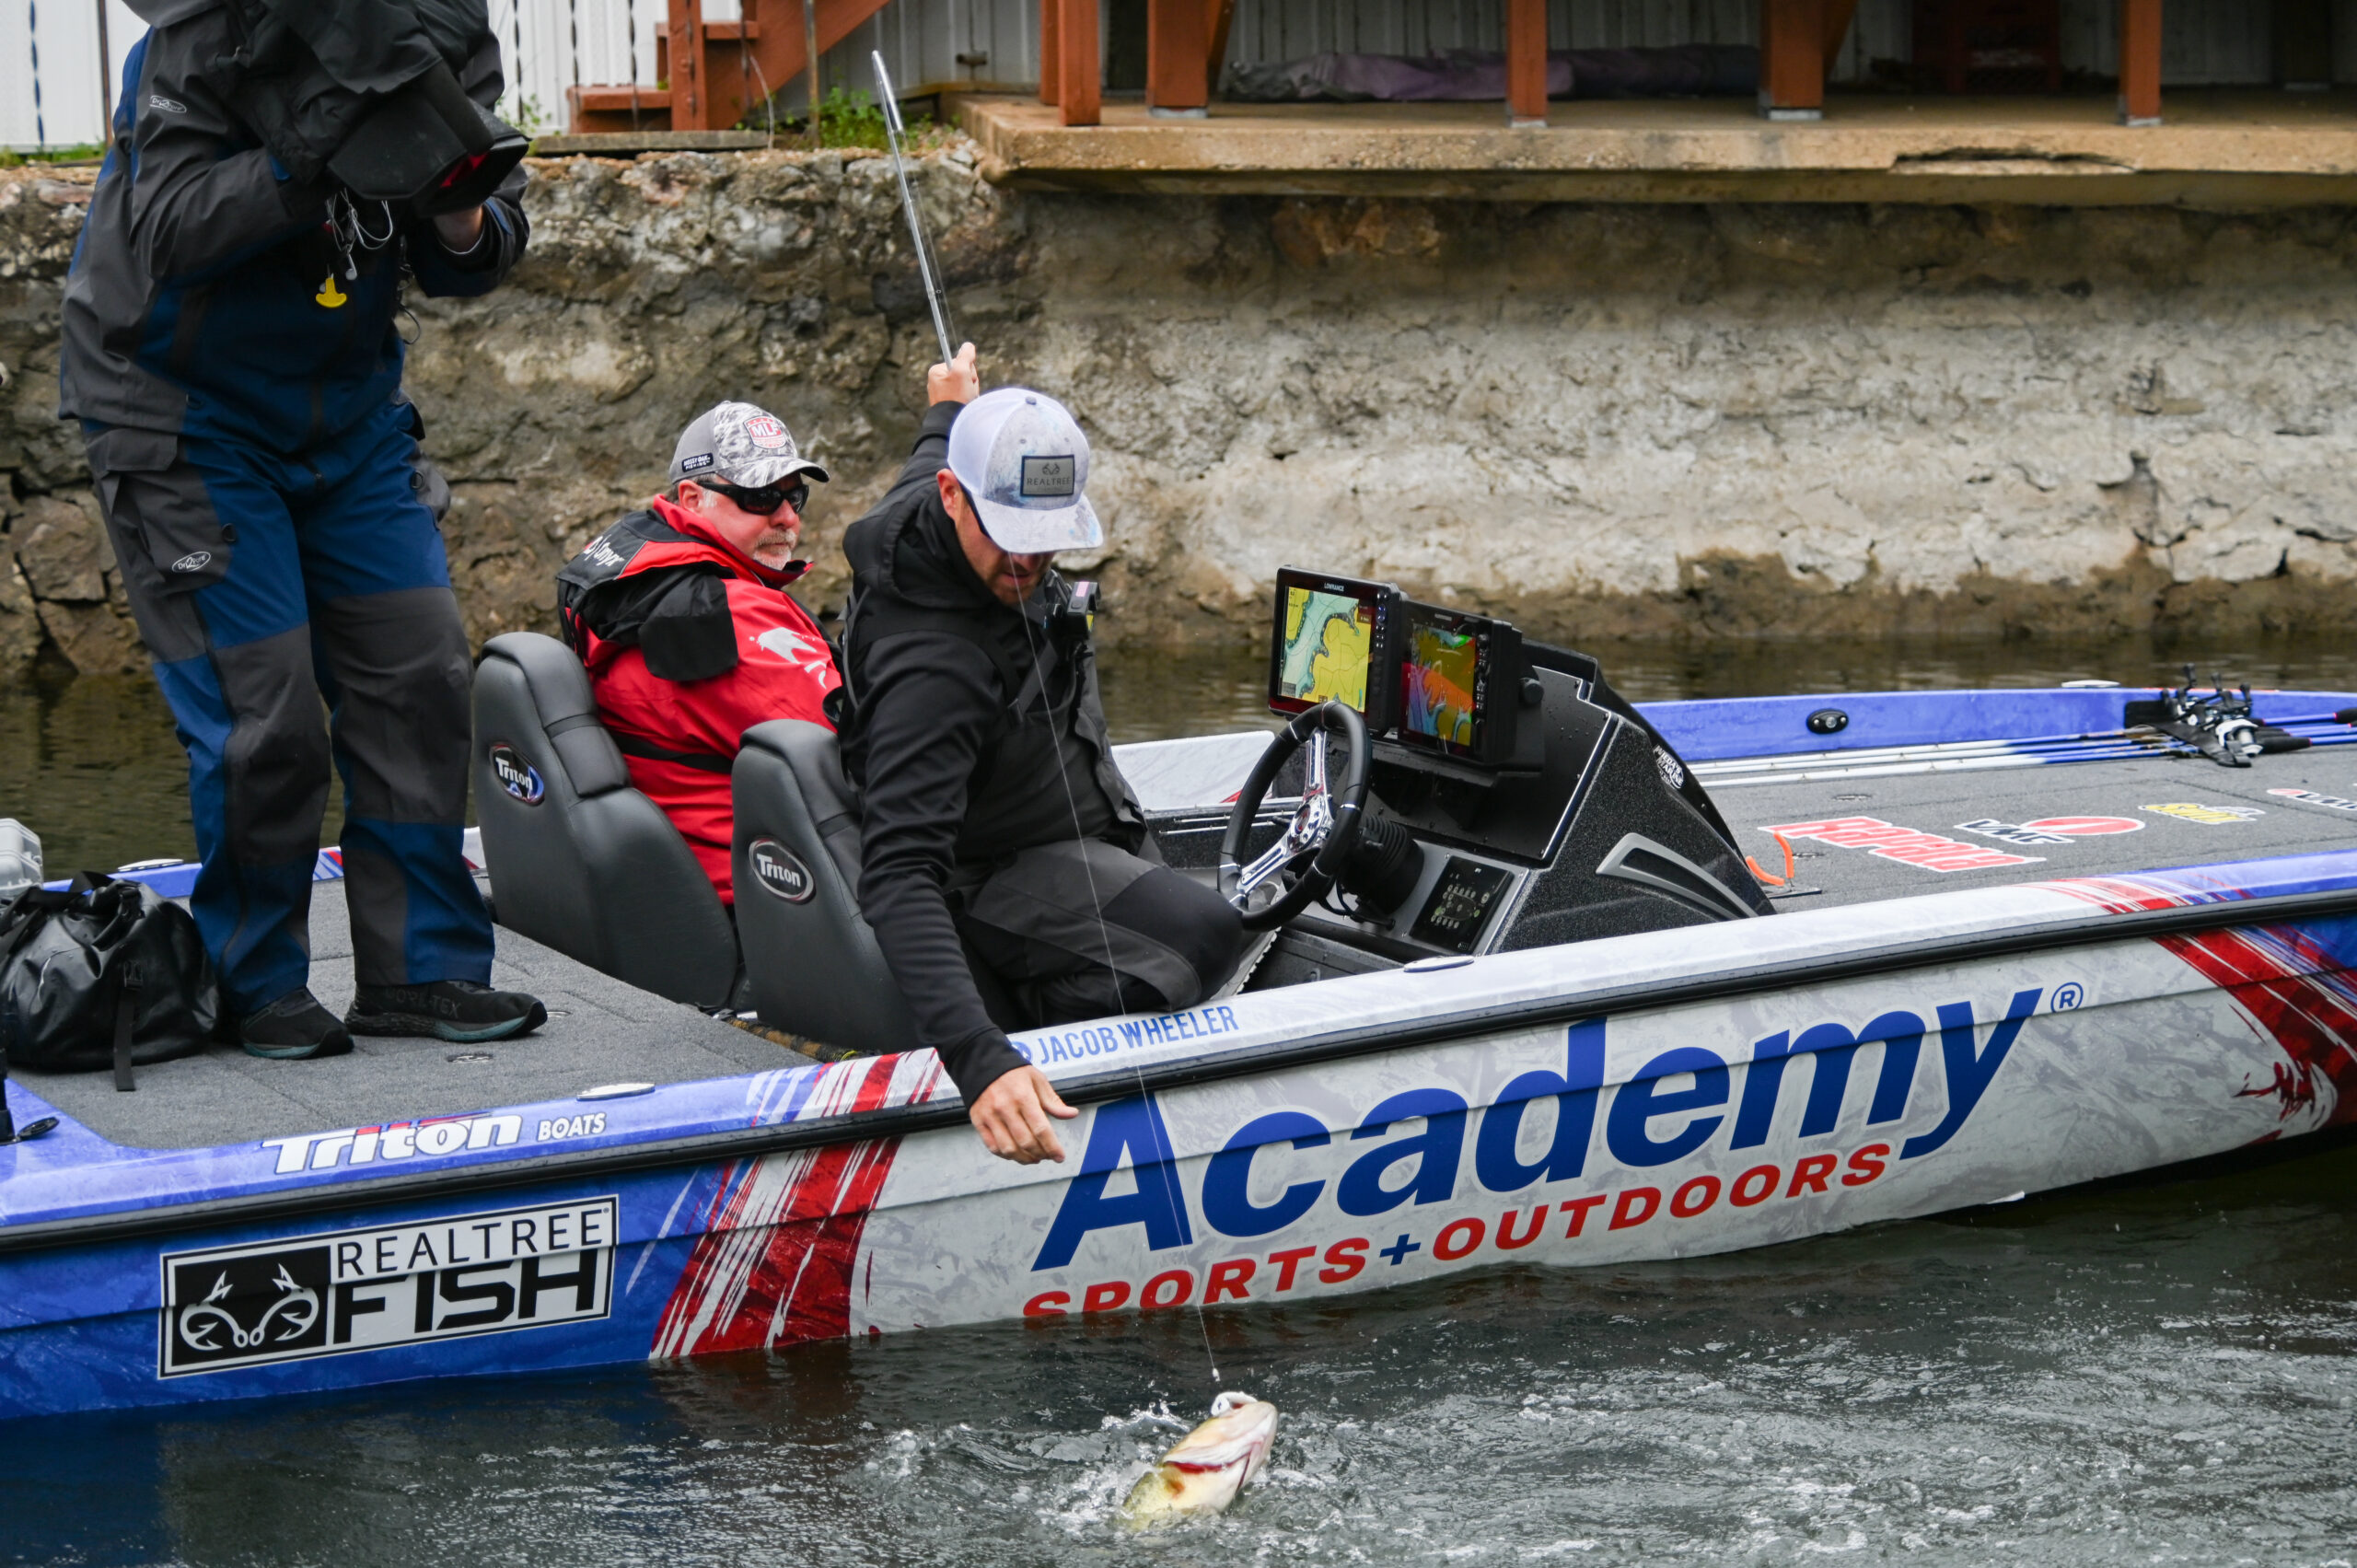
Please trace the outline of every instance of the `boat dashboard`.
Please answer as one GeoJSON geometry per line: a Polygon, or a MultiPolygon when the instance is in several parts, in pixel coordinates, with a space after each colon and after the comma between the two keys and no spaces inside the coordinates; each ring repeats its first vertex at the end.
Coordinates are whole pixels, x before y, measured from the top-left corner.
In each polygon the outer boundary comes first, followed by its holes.
{"type": "MultiPolygon", "coordinates": [[[[1666,738],[1611,688],[1594,658],[1526,639],[1508,621],[1410,600],[1393,585],[1288,568],[1279,575],[1271,612],[1267,703],[1295,731],[1324,703],[1349,707],[1364,734],[1364,758],[1344,755],[1354,742],[1333,726],[1318,728],[1279,770],[1254,814],[1243,858],[1264,856],[1327,782],[1364,777],[1356,835],[1331,887],[1259,947],[1244,988],[1257,990],[1399,965],[1765,914],[1772,909],[1704,787],[1666,738]],[[1322,768],[1311,767],[1310,747],[1325,748],[1322,768]]],[[[1220,867],[1233,816],[1248,802],[1201,807],[1153,813],[1155,839],[1172,865],[1203,875],[1220,867]]]]}

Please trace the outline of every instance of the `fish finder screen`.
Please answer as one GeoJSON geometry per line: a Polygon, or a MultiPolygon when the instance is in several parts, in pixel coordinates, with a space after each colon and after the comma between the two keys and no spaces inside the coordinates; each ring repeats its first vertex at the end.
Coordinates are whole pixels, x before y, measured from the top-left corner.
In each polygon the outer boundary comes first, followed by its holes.
{"type": "Polygon", "coordinates": [[[1282,713],[1296,713],[1333,699],[1356,710],[1376,729],[1387,726],[1391,705],[1389,671],[1397,664],[1390,633],[1398,592],[1387,585],[1318,576],[1288,569],[1279,575],[1270,692],[1270,706],[1282,713]]]}
{"type": "Polygon", "coordinates": [[[1411,604],[1405,610],[1400,735],[1402,739],[1433,744],[1458,755],[1479,751],[1487,724],[1496,624],[1483,618],[1411,604]]]}

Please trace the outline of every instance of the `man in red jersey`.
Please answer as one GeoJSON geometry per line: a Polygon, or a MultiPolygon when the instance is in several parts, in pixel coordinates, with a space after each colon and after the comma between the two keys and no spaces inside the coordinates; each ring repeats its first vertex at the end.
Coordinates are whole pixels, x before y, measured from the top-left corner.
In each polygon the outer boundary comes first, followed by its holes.
{"type": "Polygon", "coordinates": [[[828,481],[824,468],[801,457],[784,422],[748,402],[723,402],[692,422],[679,440],[669,471],[670,491],[616,524],[558,573],[560,615],[567,640],[586,665],[601,719],[626,758],[633,784],[660,806],[681,832],[726,903],[733,903],[730,866],[733,812],[729,773],[746,728],[783,717],[833,725],[828,699],[841,685],[829,645],[811,617],[784,591],[809,565],[793,558],[809,480],[828,481]]]}

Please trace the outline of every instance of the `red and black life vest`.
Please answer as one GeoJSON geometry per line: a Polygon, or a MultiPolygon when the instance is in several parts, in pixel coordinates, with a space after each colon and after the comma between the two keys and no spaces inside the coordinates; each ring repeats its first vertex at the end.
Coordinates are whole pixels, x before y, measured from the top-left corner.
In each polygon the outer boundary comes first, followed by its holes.
{"type": "Polygon", "coordinates": [[[557,574],[559,617],[564,639],[593,674],[624,647],[642,647],[651,674],[678,682],[707,679],[735,668],[739,657],[724,579],[731,576],[781,591],[808,571],[809,562],[797,561],[772,569],[723,544],[675,526],[690,517],[668,501],[656,497],[651,508],[624,516],[557,574]]]}

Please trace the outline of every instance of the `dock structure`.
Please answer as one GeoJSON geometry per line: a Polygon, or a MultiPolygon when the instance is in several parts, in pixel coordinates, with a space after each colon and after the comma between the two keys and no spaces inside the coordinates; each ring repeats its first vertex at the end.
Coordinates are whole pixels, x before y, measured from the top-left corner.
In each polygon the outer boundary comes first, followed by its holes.
{"type": "Polygon", "coordinates": [[[993,0],[980,19],[936,17],[941,0],[741,0],[735,19],[705,19],[720,0],[669,0],[654,82],[572,87],[566,151],[595,151],[593,137],[705,147],[813,75],[808,55],[883,42],[909,97],[931,97],[981,145],[992,180],[1031,189],[1625,202],[1865,202],[2258,207],[2347,203],[2357,188],[2357,103],[2331,89],[2338,53],[2329,0],[2278,0],[2270,8],[2175,0],[1739,0],[1701,7],[1640,6],[1613,28],[1655,43],[1738,43],[1758,52],[1755,98],[1549,100],[1550,49],[1593,42],[1597,24],[1579,0],[1504,0],[1446,30],[1409,0],[1145,0],[1101,13],[1099,0],[993,0]],[[1437,56],[1451,40],[1502,51],[1504,101],[1233,103],[1220,90],[1231,65],[1269,52],[1276,47],[1421,47],[1437,56]]]}

